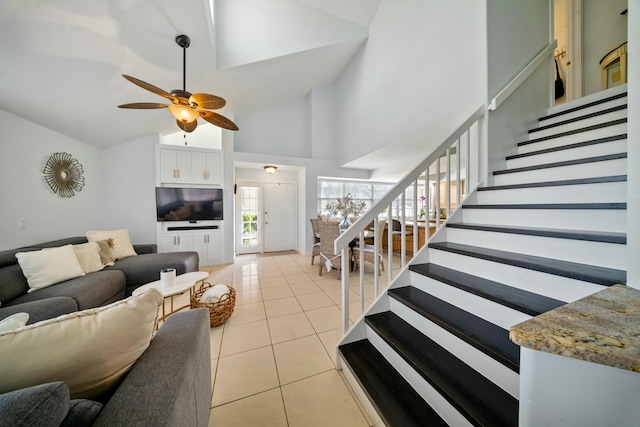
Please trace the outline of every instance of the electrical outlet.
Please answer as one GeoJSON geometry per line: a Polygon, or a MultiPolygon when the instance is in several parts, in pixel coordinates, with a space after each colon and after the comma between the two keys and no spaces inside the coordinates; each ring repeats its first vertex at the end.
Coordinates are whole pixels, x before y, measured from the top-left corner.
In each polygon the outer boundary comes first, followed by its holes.
{"type": "Polygon", "coordinates": [[[22,230],[27,228],[27,222],[26,218],[19,218],[18,221],[18,227],[21,231],[22,230]]]}

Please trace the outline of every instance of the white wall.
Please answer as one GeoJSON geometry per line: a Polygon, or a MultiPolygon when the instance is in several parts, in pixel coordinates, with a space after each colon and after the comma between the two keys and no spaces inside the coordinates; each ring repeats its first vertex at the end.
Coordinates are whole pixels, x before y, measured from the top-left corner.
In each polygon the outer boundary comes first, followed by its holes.
{"type": "Polygon", "coordinates": [[[239,117],[237,121],[240,129],[235,136],[234,141],[235,150],[242,152],[258,153],[297,157],[312,157],[311,140],[310,111],[309,97],[305,96],[246,116],[239,117]]]}
{"type": "Polygon", "coordinates": [[[107,229],[128,229],[130,237],[133,243],[156,243],[156,219],[155,186],[156,167],[155,160],[155,146],[160,138],[156,134],[105,149],[101,154],[103,169],[102,179],[103,187],[100,202],[102,217],[102,228],[107,229]]]}
{"type": "Polygon", "coordinates": [[[625,17],[619,14],[627,7],[627,0],[583,0],[583,83],[584,95],[588,95],[602,90],[601,79],[600,60],[609,52],[627,40],[628,13],[625,17]]]}
{"type": "MultiPolygon", "coordinates": [[[[492,98],[506,85],[534,58],[550,43],[550,19],[549,0],[533,0],[512,2],[512,0],[492,0],[487,2],[488,86],[488,99],[492,98]]],[[[527,131],[535,125],[537,120],[551,104],[552,61],[549,59],[536,70],[527,81],[520,86],[497,110],[489,113],[488,139],[489,149],[489,172],[505,168],[505,155],[513,154],[516,149],[516,143],[526,139],[527,131]]],[[[493,184],[490,175],[488,184],[493,184]]]]}
{"type": "MultiPolygon", "coordinates": [[[[486,99],[485,2],[473,0],[460,0],[455,2],[444,2],[440,0],[382,0],[371,27],[368,40],[336,84],[336,110],[338,159],[345,163],[391,143],[411,137],[430,125],[462,111],[474,112],[486,99]]],[[[434,147],[424,147],[423,158],[434,147]]]]}
{"type": "Polygon", "coordinates": [[[627,86],[628,90],[628,155],[627,190],[628,194],[627,205],[627,245],[628,255],[627,284],[640,289],[640,265],[638,261],[640,257],[640,212],[640,143],[640,93],[640,0],[629,0],[629,24],[628,28],[629,50],[628,55],[629,61],[628,66],[629,76],[633,76],[629,81],[627,86]]]}
{"type": "Polygon", "coordinates": [[[56,239],[75,236],[83,236],[87,230],[100,227],[101,220],[100,199],[102,193],[100,150],[86,144],[50,130],[4,111],[0,110],[0,127],[3,131],[3,139],[0,145],[0,198],[1,202],[0,219],[0,250],[9,249],[56,239]],[[68,152],[84,167],[85,187],[72,198],[64,198],[54,194],[46,183],[42,171],[49,156],[57,152],[68,152]],[[18,230],[18,218],[26,218],[27,229],[18,230]]]}
{"type": "Polygon", "coordinates": [[[222,129],[206,122],[201,122],[193,133],[186,133],[180,130],[174,133],[163,135],[160,138],[160,143],[170,145],[184,146],[217,149],[222,149],[222,129]]]}
{"type": "Polygon", "coordinates": [[[325,85],[325,86],[314,88],[309,96],[310,100],[311,126],[311,157],[317,159],[325,159],[329,160],[337,158],[336,141],[335,96],[334,85],[325,85]]]}

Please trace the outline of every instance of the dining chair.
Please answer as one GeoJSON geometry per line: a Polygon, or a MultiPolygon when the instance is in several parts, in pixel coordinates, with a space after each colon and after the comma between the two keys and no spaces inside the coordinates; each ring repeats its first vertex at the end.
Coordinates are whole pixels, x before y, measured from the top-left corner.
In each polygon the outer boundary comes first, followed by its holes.
{"type": "Polygon", "coordinates": [[[323,266],[329,271],[332,269],[341,270],[341,253],[334,253],[334,240],[340,236],[339,222],[331,221],[320,221],[318,223],[320,239],[320,258],[321,260],[319,268],[319,275],[322,275],[323,266]]]}
{"type": "MultiPolygon", "coordinates": [[[[391,234],[393,240],[393,244],[392,242],[394,248],[401,248],[402,225],[400,221],[396,219],[392,219],[392,229],[390,234],[391,234]]],[[[399,253],[402,249],[398,249],[399,253]]]]}
{"type": "MultiPolygon", "coordinates": [[[[384,269],[384,260],[383,251],[384,249],[382,243],[383,235],[386,225],[385,219],[378,222],[378,228],[373,231],[375,232],[374,243],[377,239],[378,245],[378,251],[377,255],[379,258],[379,267],[378,274],[379,276],[384,269]]],[[[375,244],[364,244],[362,251],[363,251],[365,262],[375,263],[376,252],[375,249],[375,244]]],[[[353,257],[356,268],[359,268],[360,254],[360,248],[357,239],[356,244],[353,248],[353,257]]]]}
{"type": "Polygon", "coordinates": [[[312,227],[313,237],[313,242],[311,258],[311,265],[314,265],[314,258],[320,255],[320,236],[319,231],[318,222],[320,222],[320,218],[311,218],[310,221],[312,227]]]}

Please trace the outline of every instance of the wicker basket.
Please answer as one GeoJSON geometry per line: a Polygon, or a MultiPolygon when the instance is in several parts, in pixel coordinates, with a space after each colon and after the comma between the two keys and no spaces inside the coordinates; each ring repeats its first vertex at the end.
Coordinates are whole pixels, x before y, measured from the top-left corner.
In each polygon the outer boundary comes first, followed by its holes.
{"type": "Polygon", "coordinates": [[[210,323],[211,327],[219,326],[225,322],[232,314],[235,308],[236,292],[233,287],[229,286],[229,292],[222,296],[219,301],[213,303],[203,302],[200,299],[206,290],[210,289],[213,286],[205,281],[193,295],[191,299],[191,308],[208,308],[210,315],[210,323]]]}

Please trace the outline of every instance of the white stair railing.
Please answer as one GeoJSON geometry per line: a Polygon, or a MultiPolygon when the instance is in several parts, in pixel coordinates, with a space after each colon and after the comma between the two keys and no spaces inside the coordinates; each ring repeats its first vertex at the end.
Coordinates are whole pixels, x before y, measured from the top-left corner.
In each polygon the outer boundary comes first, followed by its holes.
{"type": "MultiPolygon", "coordinates": [[[[387,216],[387,256],[386,269],[389,285],[393,278],[394,239],[399,236],[400,248],[400,265],[403,270],[407,266],[406,228],[409,220],[413,230],[412,256],[416,255],[420,249],[419,244],[419,227],[421,222],[418,213],[419,209],[423,207],[426,217],[424,221],[425,242],[430,236],[431,222],[436,232],[459,206],[471,189],[479,185],[481,171],[479,158],[481,150],[480,146],[484,133],[482,127],[486,112],[486,105],[479,108],[434,151],[421,163],[404,177],[366,212],[335,240],[335,253],[341,253],[342,307],[343,334],[349,330],[349,273],[352,262],[350,244],[357,239],[361,248],[364,243],[364,230],[371,222],[377,231],[379,217],[387,216]],[[400,227],[399,232],[393,233],[393,220],[399,221],[400,227]],[[424,196],[424,204],[419,206],[420,196],[424,196]],[[451,158],[455,157],[454,165],[451,158]],[[425,192],[419,196],[420,191],[425,192]]],[[[365,312],[365,283],[363,251],[360,251],[359,265],[360,313],[365,312]]],[[[374,265],[374,297],[379,296],[379,258],[376,255],[374,265]]],[[[376,254],[383,243],[378,237],[381,233],[374,233],[374,245],[376,254]]]]}

